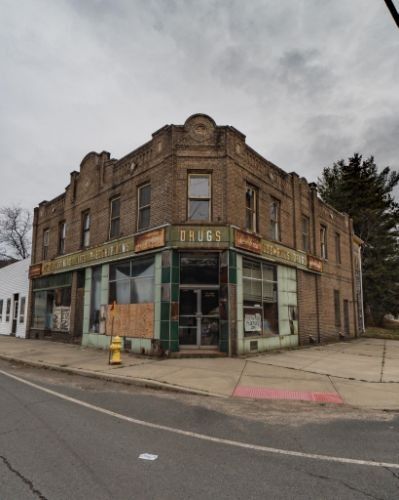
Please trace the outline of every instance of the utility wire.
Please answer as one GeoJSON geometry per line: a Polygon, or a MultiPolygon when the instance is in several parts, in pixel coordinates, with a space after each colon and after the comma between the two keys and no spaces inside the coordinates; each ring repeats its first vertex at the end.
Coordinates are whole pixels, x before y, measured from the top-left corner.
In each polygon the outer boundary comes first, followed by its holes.
{"type": "Polygon", "coordinates": [[[392,16],[398,28],[399,28],[399,15],[393,2],[393,0],[384,0],[386,5],[392,16]]]}

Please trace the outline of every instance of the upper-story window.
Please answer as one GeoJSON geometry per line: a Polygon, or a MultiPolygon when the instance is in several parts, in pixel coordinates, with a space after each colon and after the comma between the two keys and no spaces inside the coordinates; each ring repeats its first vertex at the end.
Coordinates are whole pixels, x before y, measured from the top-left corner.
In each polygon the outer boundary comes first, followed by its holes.
{"type": "Polygon", "coordinates": [[[148,183],[143,185],[138,188],[138,225],[137,227],[139,231],[148,228],[150,225],[151,200],[151,185],[148,183]]]}
{"type": "Polygon", "coordinates": [[[87,248],[89,246],[90,242],[90,231],[91,219],[90,212],[89,210],[82,212],[82,228],[81,241],[81,245],[83,248],[87,248]]]}
{"type": "Polygon", "coordinates": [[[310,252],[310,238],[309,234],[310,222],[309,217],[302,215],[301,221],[302,239],[302,250],[306,252],[310,252]]]}
{"type": "Polygon", "coordinates": [[[281,218],[281,206],[280,201],[274,198],[271,198],[270,211],[270,236],[272,240],[280,240],[280,234],[281,226],[280,222],[281,218]]]}
{"type": "Polygon", "coordinates": [[[246,219],[245,226],[247,230],[257,232],[258,230],[258,189],[250,184],[247,184],[246,189],[246,219]]]}
{"type": "Polygon", "coordinates": [[[340,235],[339,233],[335,233],[335,245],[336,261],[339,265],[341,262],[341,240],[340,235]]]}
{"type": "Polygon", "coordinates": [[[50,229],[45,229],[43,232],[43,256],[42,254],[43,260],[47,260],[48,258],[49,240],[50,229]]]}
{"type": "Polygon", "coordinates": [[[340,294],[339,290],[334,290],[334,307],[335,321],[335,325],[336,327],[340,327],[341,325],[341,320],[340,301],[340,294]]]}
{"type": "Polygon", "coordinates": [[[197,221],[209,221],[211,218],[211,174],[189,174],[188,181],[188,220],[197,221]]]}
{"type": "Polygon", "coordinates": [[[110,222],[109,237],[110,239],[118,237],[120,233],[120,196],[110,199],[110,222]]]}
{"type": "Polygon", "coordinates": [[[0,322],[2,322],[3,312],[3,299],[0,299],[0,322]]]}
{"type": "Polygon", "coordinates": [[[61,221],[59,225],[59,241],[58,250],[60,255],[64,254],[65,253],[65,249],[66,229],[66,223],[65,221],[61,221]]]}
{"type": "Polygon", "coordinates": [[[326,259],[328,258],[327,243],[327,227],[321,224],[320,229],[320,252],[321,258],[326,259]]]}

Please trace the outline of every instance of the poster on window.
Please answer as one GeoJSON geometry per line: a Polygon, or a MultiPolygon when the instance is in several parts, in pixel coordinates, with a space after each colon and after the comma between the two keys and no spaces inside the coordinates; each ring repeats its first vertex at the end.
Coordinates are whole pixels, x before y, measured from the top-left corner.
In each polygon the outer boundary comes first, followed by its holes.
{"type": "Polygon", "coordinates": [[[53,329],[56,330],[64,331],[68,332],[70,325],[70,307],[64,306],[57,306],[59,307],[54,307],[53,312],[53,329]]]}
{"type": "Polygon", "coordinates": [[[244,329],[245,333],[260,333],[262,329],[262,317],[260,312],[245,312],[244,317],[244,329]]]}

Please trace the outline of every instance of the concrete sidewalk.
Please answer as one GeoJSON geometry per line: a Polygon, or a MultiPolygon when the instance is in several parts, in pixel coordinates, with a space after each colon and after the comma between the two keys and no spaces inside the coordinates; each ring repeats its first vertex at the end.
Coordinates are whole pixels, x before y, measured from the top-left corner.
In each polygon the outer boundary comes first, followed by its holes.
{"type": "Polygon", "coordinates": [[[48,341],[28,340],[0,336],[0,358],[89,376],[139,385],[169,389],[184,392],[222,397],[247,397],[267,399],[285,399],[348,404],[357,407],[392,410],[399,410],[399,341],[363,339],[337,344],[237,358],[158,359],[122,354],[123,365],[117,366],[108,366],[108,353],[104,351],[48,341]]]}

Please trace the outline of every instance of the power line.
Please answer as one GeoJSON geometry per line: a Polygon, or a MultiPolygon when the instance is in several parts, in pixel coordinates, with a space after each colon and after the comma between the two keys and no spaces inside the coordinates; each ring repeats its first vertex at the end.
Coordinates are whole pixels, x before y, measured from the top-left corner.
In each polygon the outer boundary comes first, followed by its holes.
{"type": "Polygon", "coordinates": [[[386,5],[392,16],[398,28],[399,28],[399,15],[393,2],[393,0],[384,0],[386,5]]]}

